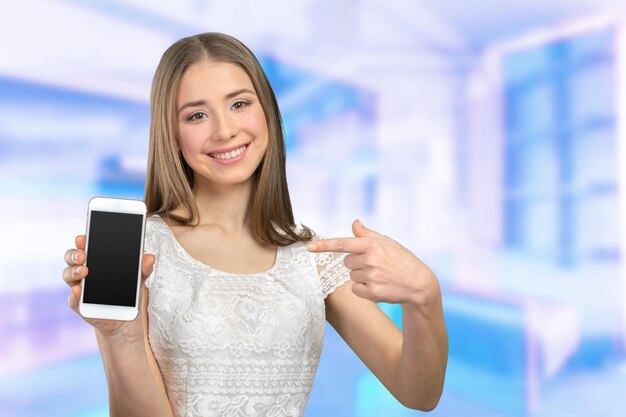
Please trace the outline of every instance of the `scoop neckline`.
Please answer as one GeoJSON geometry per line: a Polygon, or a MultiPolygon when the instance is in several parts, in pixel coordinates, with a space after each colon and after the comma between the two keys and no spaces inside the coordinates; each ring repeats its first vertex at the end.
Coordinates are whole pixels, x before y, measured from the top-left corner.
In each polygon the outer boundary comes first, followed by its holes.
{"type": "Polygon", "coordinates": [[[234,276],[239,276],[243,277],[248,276],[259,276],[271,274],[276,268],[277,270],[280,260],[282,247],[277,245],[276,253],[273,265],[265,271],[252,273],[237,273],[225,271],[215,268],[196,258],[189,254],[185,248],[180,244],[173,231],[167,223],[157,214],[153,214],[151,217],[158,219],[165,227],[169,236],[182,254],[191,261],[198,264],[204,268],[215,273],[234,276]]]}

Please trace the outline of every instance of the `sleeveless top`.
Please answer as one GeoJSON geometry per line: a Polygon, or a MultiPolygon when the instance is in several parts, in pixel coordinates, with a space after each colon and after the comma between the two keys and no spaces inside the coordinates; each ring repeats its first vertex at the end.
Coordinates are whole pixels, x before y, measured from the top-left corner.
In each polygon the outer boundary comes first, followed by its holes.
{"type": "Polygon", "coordinates": [[[159,216],[151,216],[146,223],[145,251],[156,255],[156,264],[145,284],[149,290],[148,315],[148,331],[150,345],[160,369],[174,415],[178,417],[239,416],[303,416],[321,353],[325,326],[325,297],[349,279],[349,271],[343,264],[344,253],[308,253],[305,241],[278,248],[275,263],[268,271],[252,274],[236,274],[217,270],[190,256],[178,242],[168,225],[159,216]]]}

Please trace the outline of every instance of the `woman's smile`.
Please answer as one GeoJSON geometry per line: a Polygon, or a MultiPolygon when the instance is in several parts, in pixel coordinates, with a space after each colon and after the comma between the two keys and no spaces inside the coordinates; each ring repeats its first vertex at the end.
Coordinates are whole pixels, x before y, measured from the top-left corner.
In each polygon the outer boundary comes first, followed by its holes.
{"type": "Polygon", "coordinates": [[[218,163],[224,165],[231,164],[239,161],[243,159],[248,148],[249,144],[245,144],[234,148],[232,147],[226,150],[221,150],[207,154],[212,158],[218,163]]]}

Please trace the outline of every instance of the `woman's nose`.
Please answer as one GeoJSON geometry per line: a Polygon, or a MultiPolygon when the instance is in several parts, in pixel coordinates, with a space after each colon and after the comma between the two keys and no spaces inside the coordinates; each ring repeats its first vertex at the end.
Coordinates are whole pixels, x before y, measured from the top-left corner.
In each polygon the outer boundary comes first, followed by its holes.
{"type": "Polygon", "coordinates": [[[227,112],[214,115],[213,138],[216,141],[227,141],[231,139],[236,136],[238,130],[236,120],[230,115],[227,112]]]}

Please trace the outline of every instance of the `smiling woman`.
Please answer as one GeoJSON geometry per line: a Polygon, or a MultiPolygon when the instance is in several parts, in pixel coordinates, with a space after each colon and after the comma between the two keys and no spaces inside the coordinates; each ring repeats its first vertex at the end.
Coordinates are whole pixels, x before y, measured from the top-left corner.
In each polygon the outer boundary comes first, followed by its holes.
{"type": "Polygon", "coordinates": [[[229,63],[222,63],[205,60],[192,65],[181,80],[178,96],[178,103],[186,103],[181,106],[178,114],[179,134],[179,143],[184,159],[194,172],[194,194],[202,193],[200,187],[208,187],[207,192],[218,192],[218,188],[235,183],[249,182],[248,188],[252,186],[253,174],[266,152],[268,140],[268,130],[263,109],[260,104],[249,76],[239,67],[229,63]]]}
{"type": "Polygon", "coordinates": [[[251,186],[256,189],[251,205],[254,232],[259,240],[266,243],[285,244],[312,237],[311,231],[305,227],[297,234],[293,229],[294,220],[285,172],[285,149],[281,117],[276,98],[267,78],[256,58],[246,46],[225,34],[213,34],[182,39],[166,51],[156,72],[153,84],[151,103],[151,140],[145,199],[150,212],[165,214],[182,224],[194,224],[199,220],[193,190],[197,178],[184,155],[183,145],[177,141],[184,136],[208,134],[206,130],[211,128],[214,141],[216,135],[224,135],[224,129],[233,129],[233,123],[260,124],[262,115],[267,126],[256,126],[253,131],[257,136],[261,130],[261,137],[247,135],[235,143],[222,136],[221,143],[229,142],[227,146],[213,144],[201,149],[205,154],[232,152],[231,146],[251,145],[257,148],[264,142],[266,147],[261,162],[251,178],[251,186]]]}
{"type": "MultiPolygon", "coordinates": [[[[430,411],[437,405],[442,391],[447,358],[447,340],[438,281],[433,272],[401,244],[354,221],[352,238],[313,240],[314,232],[294,222],[285,173],[285,148],[279,111],[273,92],[256,58],[242,43],[224,34],[207,33],[180,40],[166,51],[155,74],[151,100],[152,115],[149,160],[145,197],[149,212],[142,272],[146,280],[139,319],[130,322],[85,320],[94,326],[107,376],[111,416],[303,416],[322,350],[325,318],[403,406],[430,411]],[[377,302],[401,304],[403,312],[403,332],[377,307],[377,302]]],[[[75,249],[67,251],[64,279],[71,286],[70,305],[76,311],[80,282],[86,277],[84,236],[77,236],[75,249]]]]}

